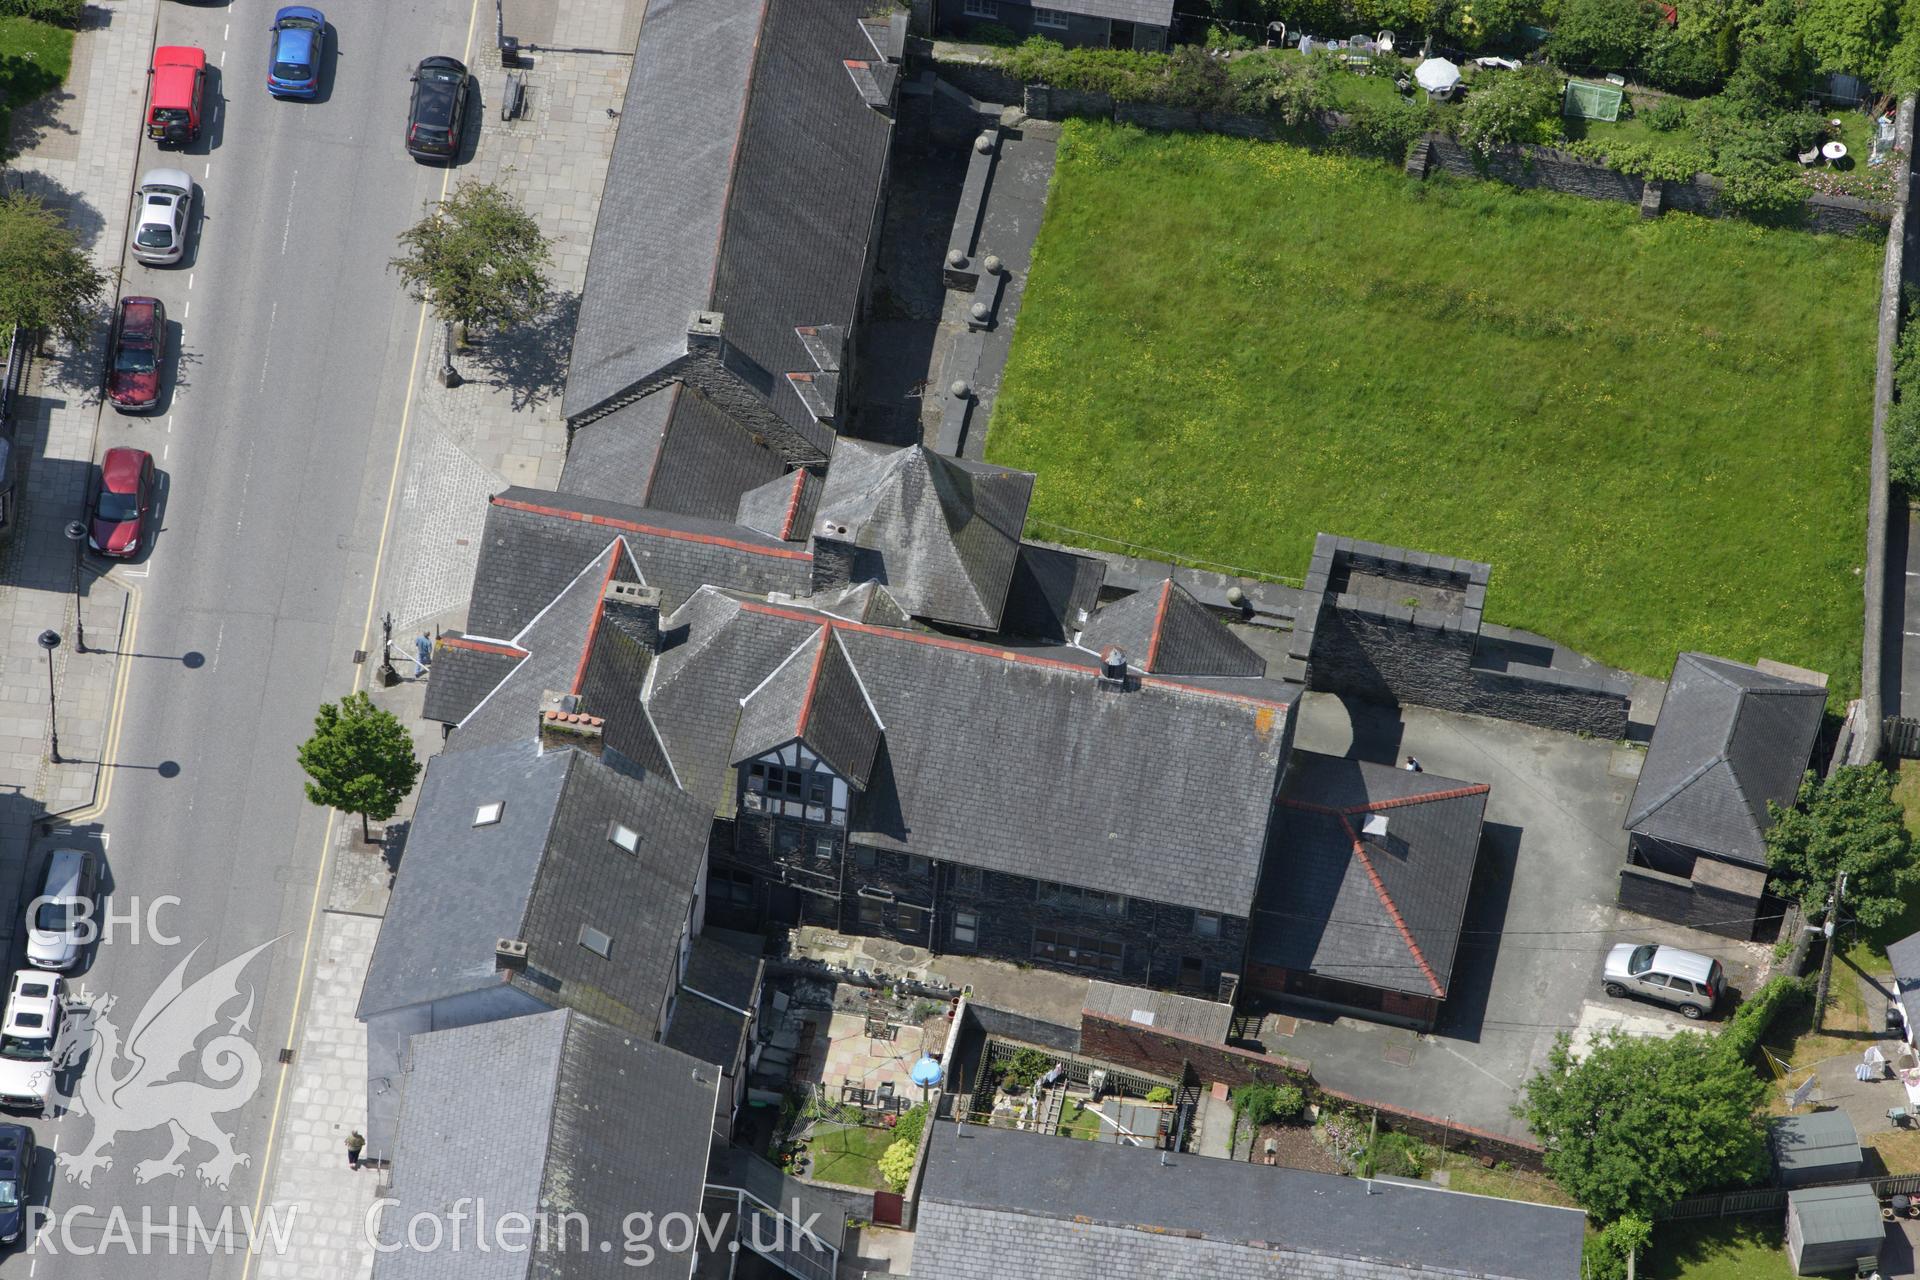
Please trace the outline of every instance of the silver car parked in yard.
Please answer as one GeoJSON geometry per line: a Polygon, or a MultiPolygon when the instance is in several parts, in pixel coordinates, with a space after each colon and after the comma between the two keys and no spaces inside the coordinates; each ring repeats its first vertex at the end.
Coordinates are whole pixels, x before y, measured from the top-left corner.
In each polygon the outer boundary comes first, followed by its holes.
{"type": "Polygon", "coordinates": [[[1637,995],[1677,1007],[1686,1018],[1697,1019],[1710,1013],[1726,988],[1721,963],[1708,957],[1674,947],[1649,944],[1620,944],[1612,948],[1604,966],[1604,989],[1609,996],[1637,995]]]}
{"type": "Polygon", "coordinates": [[[178,169],[153,169],[141,177],[131,251],[136,260],[151,265],[172,265],[178,263],[184,254],[191,214],[193,183],[188,174],[178,169]]]}

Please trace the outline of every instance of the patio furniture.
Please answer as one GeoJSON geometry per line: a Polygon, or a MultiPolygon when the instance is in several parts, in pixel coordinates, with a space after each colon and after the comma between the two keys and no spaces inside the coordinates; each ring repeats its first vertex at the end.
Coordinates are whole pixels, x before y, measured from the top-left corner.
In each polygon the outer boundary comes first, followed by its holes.
{"type": "Polygon", "coordinates": [[[1799,152],[1797,156],[1798,162],[1802,167],[1811,167],[1820,160],[1820,149],[1816,146],[1799,152]]]}
{"type": "Polygon", "coordinates": [[[1908,1127],[1911,1117],[1909,1111],[1903,1107],[1893,1107],[1886,1110],[1886,1118],[1897,1128],[1903,1128],[1908,1127]]]}
{"type": "Polygon", "coordinates": [[[1392,54],[1396,37],[1392,31],[1388,30],[1379,33],[1376,38],[1376,48],[1383,55],[1392,54]]]}
{"type": "Polygon", "coordinates": [[[894,1095],[894,1083],[889,1079],[880,1085],[878,1091],[878,1100],[883,1108],[891,1105],[894,1095]]]}
{"type": "Polygon", "coordinates": [[[1848,153],[1846,145],[1838,141],[1831,141],[1824,144],[1821,148],[1821,154],[1830,165],[1844,159],[1848,153]]]}
{"type": "Polygon", "coordinates": [[[1426,91],[1431,99],[1444,101],[1450,98],[1460,84],[1462,76],[1460,68],[1449,60],[1429,58],[1418,65],[1414,73],[1415,82],[1426,91]]]}

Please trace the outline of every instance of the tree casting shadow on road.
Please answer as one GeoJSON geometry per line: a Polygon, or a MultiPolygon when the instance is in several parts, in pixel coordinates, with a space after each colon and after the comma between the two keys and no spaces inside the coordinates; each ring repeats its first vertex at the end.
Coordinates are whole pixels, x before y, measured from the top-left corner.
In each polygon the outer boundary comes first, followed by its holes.
{"type": "Polygon", "coordinates": [[[528,323],[475,342],[464,358],[463,375],[511,394],[515,412],[538,407],[563,391],[572,341],[579,313],[581,295],[577,292],[556,292],[544,312],[528,323]]]}

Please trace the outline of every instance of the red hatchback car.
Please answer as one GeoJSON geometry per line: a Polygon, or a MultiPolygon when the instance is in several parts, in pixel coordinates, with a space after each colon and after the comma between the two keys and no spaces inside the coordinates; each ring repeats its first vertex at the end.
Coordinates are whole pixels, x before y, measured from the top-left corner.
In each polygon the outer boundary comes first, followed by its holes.
{"type": "Polygon", "coordinates": [[[127,297],[122,299],[114,321],[109,351],[107,394],[114,407],[122,411],[142,411],[154,408],[159,402],[160,370],[166,355],[167,327],[164,305],[155,297],[127,297]]]}
{"type": "Polygon", "coordinates": [[[152,506],[155,487],[155,467],[149,452],[129,447],[116,447],[106,452],[97,477],[89,510],[88,531],[89,546],[101,555],[116,558],[130,557],[141,549],[145,523],[152,506]]]}

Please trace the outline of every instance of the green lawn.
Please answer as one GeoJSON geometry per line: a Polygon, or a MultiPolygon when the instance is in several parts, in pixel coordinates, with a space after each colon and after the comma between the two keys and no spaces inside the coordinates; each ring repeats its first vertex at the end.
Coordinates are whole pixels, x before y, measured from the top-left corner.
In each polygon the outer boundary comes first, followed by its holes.
{"type": "Polygon", "coordinates": [[[1088,1109],[1073,1101],[1067,1101],[1058,1126],[1058,1135],[1087,1140],[1098,1140],[1104,1123],[1088,1109]]]}
{"type": "Polygon", "coordinates": [[[1790,1280],[1793,1274],[1782,1248],[1783,1226],[1773,1215],[1698,1220],[1657,1226],[1650,1245],[1639,1261],[1638,1274],[1643,1280],[1790,1280]]]}
{"type": "Polygon", "coordinates": [[[807,1146],[813,1159],[807,1176],[820,1180],[854,1186],[887,1189],[888,1185],[878,1168],[878,1160],[894,1139],[890,1130],[859,1126],[819,1125],[807,1146]]]}
{"type": "Polygon", "coordinates": [[[1747,661],[1763,655],[1829,672],[1836,705],[1855,692],[1879,244],[1678,215],[1642,222],[1634,208],[1441,178],[1416,186],[1387,166],[1280,145],[1069,123],[987,448],[992,461],[1038,472],[1031,534],[1071,542],[1061,526],[1274,575],[1302,575],[1318,530],[1492,562],[1488,619],[1537,631],[1613,665],[1664,676],[1677,650],[1700,649],[1747,661]]]}
{"type": "Polygon", "coordinates": [[[11,109],[40,96],[59,86],[69,71],[74,34],[72,30],[21,17],[0,17],[0,155],[5,153],[11,125],[11,109]]]}

